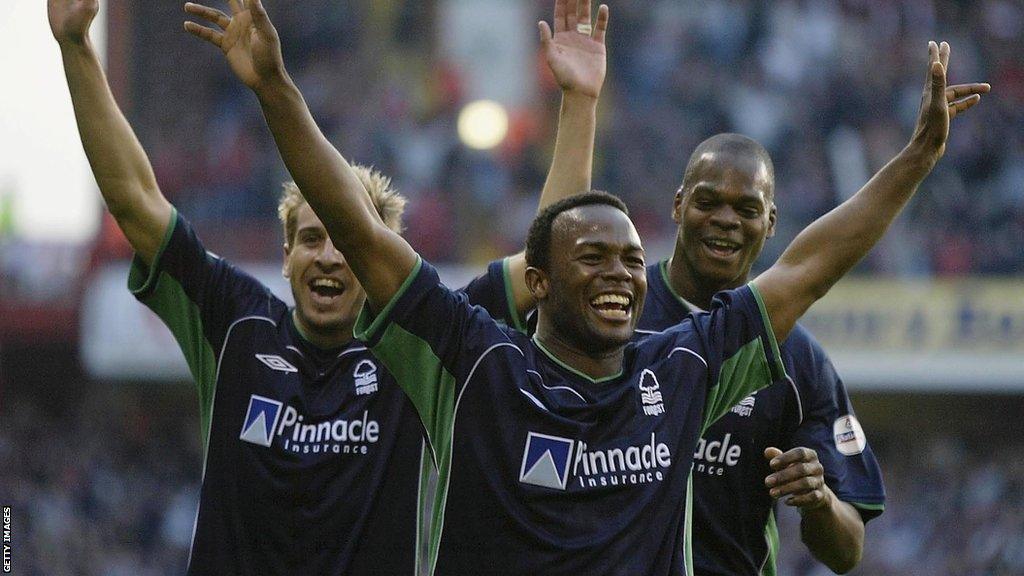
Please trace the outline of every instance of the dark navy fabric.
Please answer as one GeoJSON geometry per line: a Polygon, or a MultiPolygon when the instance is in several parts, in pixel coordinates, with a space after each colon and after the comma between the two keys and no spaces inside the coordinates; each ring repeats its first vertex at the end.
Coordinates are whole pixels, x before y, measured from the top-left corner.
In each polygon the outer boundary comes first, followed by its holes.
{"type": "Polygon", "coordinates": [[[291,309],[255,279],[208,252],[181,216],[151,271],[137,258],[132,270],[134,294],[163,318],[183,346],[202,398],[209,402],[204,427],[209,429],[199,510],[190,557],[189,574],[231,575],[252,574],[413,574],[416,566],[417,502],[423,447],[422,427],[412,406],[386,369],[357,341],[337,350],[320,350],[303,339],[293,323],[291,309]]]}
{"type": "Polygon", "coordinates": [[[748,286],[719,295],[713,311],[626,348],[622,374],[596,381],[578,373],[551,356],[537,340],[495,322],[482,308],[470,306],[465,295],[446,289],[429,263],[421,261],[393,300],[376,318],[366,307],[357,323],[357,336],[364,339],[410,395],[425,424],[440,474],[432,540],[437,574],[609,574],[680,575],[687,572],[687,485],[694,451],[706,414],[719,413],[756,389],[784,376],[754,292],[748,286]]]}
{"type": "MultiPolygon", "coordinates": [[[[775,504],[763,482],[771,472],[763,453],[766,447],[776,447],[784,451],[801,445],[815,450],[824,468],[826,482],[839,498],[856,506],[866,521],[880,514],[886,497],[878,464],[868,444],[858,453],[855,448],[847,448],[849,437],[842,435],[849,417],[856,418],[845,388],[824,350],[808,331],[798,325],[779,347],[788,378],[744,399],[710,427],[696,447],[693,474],[693,549],[696,574],[746,575],[774,573],[774,566],[768,566],[770,546],[766,536],[775,504]],[[844,456],[840,449],[855,453],[844,456]]],[[[638,330],[658,331],[680,323],[692,310],[671,291],[663,262],[648,266],[648,295],[638,330]]]]}

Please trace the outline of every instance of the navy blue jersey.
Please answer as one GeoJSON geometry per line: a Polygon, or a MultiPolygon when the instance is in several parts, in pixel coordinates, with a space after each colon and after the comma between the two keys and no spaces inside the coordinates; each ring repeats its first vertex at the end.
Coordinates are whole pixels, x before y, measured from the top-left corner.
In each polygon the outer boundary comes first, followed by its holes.
{"type": "MultiPolygon", "coordinates": [[[[785,450],[802,445],[815,450],[824,469],[825,481],[840,499],[855,506],[866,521],[882,512],[885,498],[880,469],[860,427],[843,384],[820,344],[798,324],[779,348],[789,378],[743,399],[705,431],[694,454],[693,485],[694,494],[693,539],[695,573],[702,575],[775,575],[778,538],[775,526],[774,503],[763,481],[771,472],[763,453],[768,446],[785,450]]],[[[673,292],[667,280],[665,261],[648,267],[648,293],[638,331],[659,331],[678,323],[692,313],[690,307],[673,292]]]]}
{"type": "Polygon", "coordinates": [[[205,447],[203,482],[189,563],[189,574],[239,575],[244,574],[414,574],[417,562],[417,512],[422,478],[431,465],[416,412],[389,372],[358,341],[337,350],[321,350],[306,341],[297,331],[289,307],[255,279],[206,251],[187,222],[176,213],[152,268],[135,258],[128,283],[134,295],[158,314],[171,329],[185,354],[199,392],[205,447]]]}
{"type": "Polygon", "coordinates": [[[443,287],[434,269],[421,259],[390,303],[376,317],[365,307],[355,329],[408,393],[424,423],[439,477],[431,534],[431,563],[437,574],[610,574],[681,575],[689,572],[689,479],[694,450],[704,423],[715,419],[753,391],[785,376],[768,321],[753,287],[720,294],[711,313],[687,320],[671,330],[626,347],[621,373],[594,381],[554,358],[536,339],[494,321],[483,308],[470,305],[466,296],[443,287]]]}
{"type": "Polygon", "coordinates": [[[484,275],[475,278],[462,289],[471,303],[481,306],[497,321],[523,332],[527,332],[527,322],[518,311],[514,300],[509,269],[509,256],[502,259],[490,262],[484,275]]]}

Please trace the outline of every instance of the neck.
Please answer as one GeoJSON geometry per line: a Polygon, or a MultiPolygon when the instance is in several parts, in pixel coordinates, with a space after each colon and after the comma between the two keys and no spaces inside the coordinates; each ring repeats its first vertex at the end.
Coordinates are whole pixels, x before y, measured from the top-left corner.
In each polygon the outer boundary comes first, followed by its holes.
{"type": "Polygon", "coordinates": [[[534,338],[552,356],[567,367],[593,380],[597,380],[617,375],[622,371],[624,346],[617,346],[607,351],[595,352],[584,351],[570,342],[565,338],[552,330],[539,318],[537,331],[534,338]]]}
{"type": "Polygon", "coordinates": [[[329,349],[338,348],[346,345],[353,339],[352,334],[353,326],[349,325],[337,329],[327,330],[315,330],[304,324],[302,318],[297,314],[297,310],[293,309],[292,314],[293,321],[297,330],[303,338],[318,348],[323,349],[329,349]]]}
{"type": "Polygon", "coordinates": [[[681,247],[677,245],[674,253],[666,265],[669,286],[677,296],[704,310],[709,310],[714,295],[721,291],[735,288],[746,282],[746,275],[740,278],[735,282],[727,283],[715,282],[706,280],[702,281],[700,277],[683,256],[681,247]]]}

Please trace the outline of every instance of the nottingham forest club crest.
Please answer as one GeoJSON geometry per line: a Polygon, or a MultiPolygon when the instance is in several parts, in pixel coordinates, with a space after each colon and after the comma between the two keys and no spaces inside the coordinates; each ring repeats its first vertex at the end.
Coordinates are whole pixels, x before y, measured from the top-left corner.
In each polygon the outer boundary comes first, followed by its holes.
{"type": "Polygon", "coordinates": [[[663,397],[660,389],[660,385],[654,372],[649,369],[644,369],[641,375],[638,386],[640,393],[644,414],[651,416],[657,416],[665,412],[665,407],[663,403],[663,397]]]}
{"type": "Polygon", "coordinates": [[[367,395],[378,391],[378,377],[377,373],[378,369],[374,362],[368,359],[364,359],[355,365],[353,372],[353,376],[355,387],[356,395],[367,395]]]}

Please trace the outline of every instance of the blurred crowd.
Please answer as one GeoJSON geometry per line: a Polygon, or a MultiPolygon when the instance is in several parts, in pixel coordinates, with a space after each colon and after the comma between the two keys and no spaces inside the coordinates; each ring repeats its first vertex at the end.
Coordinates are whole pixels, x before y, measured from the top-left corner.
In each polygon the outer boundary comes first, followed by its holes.
{"type": "MultiPolygon", "coordinates": [[[[5,406],[0,429],[0,492],[4,505],[13,507],[14,573],[30,576],[57,574],[87,574],[101,576],[170,576],[184,573],[198,498],[202,456],[193,396],[186,387],[153,385],[117,387],[84,384],[74,393],[79,396],[55,411],[52,399],[23,397],[5,406]]],[[[1020,438],[989,439],[975,443],[958,440],[955,429],[944,436],[923,438],[913,429],[871,439],[884,472],[888,497],[887,511],[868,525],[864,559],[852,575],[898,574],[902,576],[1018,576],[1024,573],[1024,463],[1020,438]]],[[[831,573],[810,558],[799,540],[798,516],[791,509],[779,515],[783,547],[779,563],[780,575],[821,576],[831,573]]]]}
{"type": "MultiPolygon", "coordinates": [[[[628,202],[653,257],[666,257],[674,236],[669,208],[689,154],[698,142],[717,132],[734,131],[752,136],[768,147],[776,166],[780,232],[767,248],[761,264],[771,263],[798,230],[854,192],[908,141],[912,131],[925,75],[928,39],[948,40],[953,47],[950,82],[989,81],[995,91],[979,107],[956,121],[946,155],[903,217],[862,269],[892,275],[1020,274],[1024,269],[1024,252],[1016,248],[1024,232],[1024,64],[1017,45],[1024,32],[1024,5],[1016,1],[878,0],[657,0],[613,2],[608,40],[609,70],[600,112],[594,186],[619,194],[628,202]]],[[[535,101],[512,113],[511,136],[491,152],[472,151],[458,143],[454,120],[465,99],[462,70],[439,54],[439,36],[452,33],[438,15],[444,0],[305,0],[301,3],[275,3],[269,7],[282,37],[286,62],[324,131],[347,157],[382,169],[410,199],[407,237],[430,260],[478,263],[521,247],[549,163],[557,117],[558,91],[537,55],[535,101]]],[[[183,16],[176,2],[133,3],[131,56],[126,108],[150,155],[164,191],[223,255],[264,260],[279,252],[280,233],[269,225],[281,180],[287,178],[253,96],[233,78],[217,52],[179,30],[183,16]]],[[[534,18],[550,18],[550,0],[528,0],[534,18]]],[[[523,35],[536,35],[532,21],[522,21],[523,35]]]]}

